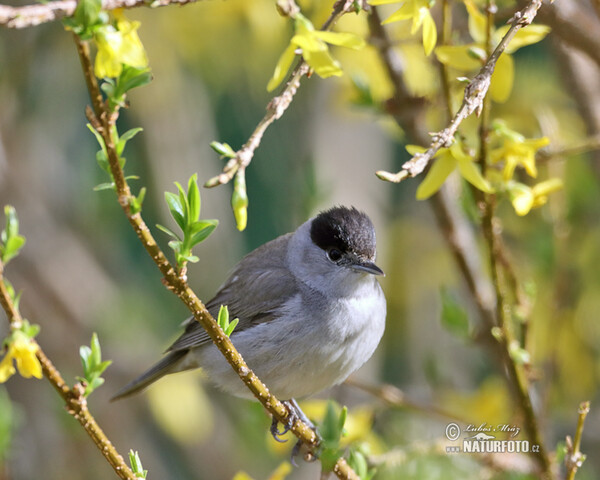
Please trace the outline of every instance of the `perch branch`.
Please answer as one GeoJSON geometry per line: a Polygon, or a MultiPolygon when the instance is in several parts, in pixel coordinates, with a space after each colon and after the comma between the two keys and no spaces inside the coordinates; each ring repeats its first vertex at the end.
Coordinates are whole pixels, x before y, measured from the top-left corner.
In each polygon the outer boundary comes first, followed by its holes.
{"type": "MultiPolygon", "coordinates": [[[[178,274],[156,242],[140,213],[132,213],[130,205],[133,198],[119,162],[119,158],[111,132],[117,120],[117,113],[109,111],[106,104],[97,94],[99,90],[89,55],[89,49],[84,41],[73,35],[93,105],[93,112],[88,109],[87,116],[104,140],[111,172],[114,180],[118,200],[128,220],[145,249],[163,275],[163,282],[167,289],[174,293],[189,309],[196,321],[200,323],[207,332],[211,339],[240,378],[257,399],[272,416],[282,423],[287,423],[290,414],[285,405],[276,398],[248,366],[229,338],[223,331],[188,284],[184,276],[178,274]]],[[[320,440],[315,431],[300,419],[296,419],[290,429],[313,452],[318,448],[320,440]]],[[[333,471],[341,479],[358,479],[355,473],[343,458],[338,458],[333,471]]]]}

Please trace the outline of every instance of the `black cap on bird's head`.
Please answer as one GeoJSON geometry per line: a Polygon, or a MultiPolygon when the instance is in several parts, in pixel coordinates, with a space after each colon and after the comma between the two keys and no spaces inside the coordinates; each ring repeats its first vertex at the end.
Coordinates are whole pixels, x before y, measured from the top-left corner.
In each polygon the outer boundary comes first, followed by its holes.
{"type": "Polygon", "coordinates": [[[369,217],[365,213],[358,211],[355,207],[349,208],[339,206],[320,213],[312,222],[310,234],[313,243],[325,251],[329,260],[341,266],[345,266],[359,272],[379,275],[383,275],[383,271],[374,263],[376,252],[376,240],[374,227],[369,217]]]}

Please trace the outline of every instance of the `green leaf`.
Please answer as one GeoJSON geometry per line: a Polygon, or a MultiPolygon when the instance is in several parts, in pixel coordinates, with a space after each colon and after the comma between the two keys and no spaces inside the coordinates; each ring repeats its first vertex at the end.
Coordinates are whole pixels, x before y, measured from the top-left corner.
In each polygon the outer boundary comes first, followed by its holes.
{"type": "Polygon", "coordinates": [[[91,27],[98,23],[103,1],[99,0],[80,0],[77,5],[72,18],[66,24],[70,26],[80,36],[87,38],[91,35],[90,30],[91,27]]]}
{"type": "Polygon", "coordinates": [[[111,183],[102,183],[98,185],[96,185],[93,189],[93,191],[100,191],[112,189],[114,190],[116,187],[114,182],[109,182],[111,183]]]}
{"type": "Polygon", "coordinates": [[[85,345],[80,347],[80,356],[83,368],[84,377],[76,377],[81,381],[87,384],[84,394],[86,397],[105,382],[101,375],[112,362],[111,360],[102,361],[100,344],[96,333],[93,333],[89,347],[85,345]]]}
{"type": "Polygon", "coordinates": [[[5,265],[13,258],[16,257],[25,243],[26,239],[21,235],[19,235],[19,223],[15,208],[7,204],[4,209],[6,219],[5,228],[0,234],[0,239],[2,242],[0,245],[0,258],[5,265]]]}
{"type": "Polygon", "coordinates": [[[440,296],[441,294],[442,305],[441,320],[442,324],[448,331],[461,338],[468,338],[470,334],[469,331],[469,324],[467,312],[446,289],[441,289],[440,296]]]}
{"type": "Polygon", "coordinates": [[[119,138],[116,146],[117,152],[120,157],[126,145],[126,143],[141,131],[144,129],[140,127],[136,127],[138,128],[133,128],[127,131],[122,135],[119,138]]]}
{"type": "Polygon", "coordinates": [[[137,451],[129,450],[129,461],[133,472],[136,478],[145,479],[148,471],[143,469],[142,463],[140,459],[139,455],[137,451]]]}
{"type": "Polygon", "coordinates": [[[96,131],[94,127],[89,123],[85,124],[89,130],[93,133],[99,144],[103,152],[106,154],[106,148],[104,140],[100,133],[96,131]]]}
{"type": "Polygon", "coordinates": [[[130,200],[130,209],[132,214],[134,214],[138,213],[142,210],[142,206],[145,196],[146,192],[146,188],[142,187],[137,197],[133,196],[130,200]]]}
{"type": "Polygon", "coordinates": [[[124,65],[121,74],[118,79],[119,91],[123,94],[134,88],[144,86],[152,81],[152,75],[150,69],[147,67],[135,67],[127,65],[124,65]]]}
{"type": "Polygon", "coordinates": [[[181,197],[171,192],[165,192],[165,199],[172,216],[181,229],[185,231],[186,225],[184,206],[181,202],[181,197]]]}
{"type": "Polygon", "coordinates": [[[219,154],[223,157],[228,158],[234,158],[236,154],[230,145],[226,143],[221,143],[216,141],[210,142],[210,147],[219,154]]]}
{"type": "Polygon", "coordinates": [[[218,225],[218,220],[206,220],[208,221],[198,222],[193,225],[193,227],[204,224],[204,226],[199,230],[191,234],[190,243],[192,247],[204,241],[207,237],[211,235],[218,225]]]}
{"type": "Polygon", "coordinates": [[[91,351],[90,347],[83,345],[85,346],[81,346],[79,351],[84,373],[84,376],[87,377],[91,371],[90,366],[90,357],[92,352],[91,351]]]}
{"type": "Polygon", "coordinates": [[[99,366],[101,362],[101,350],[97,335],[94,331],[91,340],[91,345],[90,343],[91,349],[92,354],[91,356],[92,364],[95,368],[95,366],[99,366]]]}
{"type": "Polygon", "coordinates": [[[188,182],[188,189],[187,198],[189,211],[188,220],[188,224],[195,222],[199,219],[200,213],[201,203],[199,190],[197,182],[197,174],[193,174],[190,178],[188,182]]]}
{"type": "Polygon", "coordinates": [[[177,240],[181,241],[180,237],[174,232],[168,228],[159,224],[156,224],[157,229],[158,228],[165,233],[177,240]]]}

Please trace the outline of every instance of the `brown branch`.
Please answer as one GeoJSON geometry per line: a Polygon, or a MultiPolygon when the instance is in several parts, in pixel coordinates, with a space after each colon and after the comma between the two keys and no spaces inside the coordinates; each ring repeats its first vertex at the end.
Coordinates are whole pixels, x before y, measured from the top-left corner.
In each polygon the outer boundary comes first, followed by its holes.
{"type": "MultiPolygon", "coordinates": [[[[567,6],[563,1],[545,5],[539,12],[539,18],[541,22],[549,25],[552,29],[553,35],[560,38],[564,43],[584,53],[600,67],[600,42],[597,35],[598,27],[598,21],[596,17],[590,13],[586,8],[585,12],[582,5],[578,5],[579,2],[569,2],[567,6]]],[[[594,0],[596,6],[598,2],[594,0]]]]}
{"type": "MultiPolygon", "coordinates": [[[[41,4],[37,4],[15,7],[7,5],[0,5],[0,26],[11,28],[19,29],[36,26],[45,23],[71,16],[74,12],[77,5],[77,0],[59,0],[41,4]]],[[[198,1],[196,0],[102,0],[102,10],[113,10],[119,8],[133,8],[145,6],[156,7],[167,6],[173,4],[182,5],[198,1]]]]}
{"type": "MultiPolygon", "coordinates": [[[[262,140],[263,135],[269,126],[283,115],[291,103],[300,85],[301,78],[309,73],[310,67],[302,58],[292,73],[291,77],[282,93],[271,100],[266,107],[266,114],[258,124],[248,140],[225,165],[222,173],[208,180],[204,186],[210,188],[225,184],[232,180],[236,173],[240,170],[244,170],[251,162],[255,152],[262,140]]],[[[321,27],[322,31],[330,30],[340,17],[346,13],[355,9],[353,0],[337,0],[331,14],[321,27]]]]}
{"type": "MultiPolygon", "coordinates": [[[[145,249],[163,275],[163,282],[167,289],[174,293],[188,308],[196,320],[204,327],[211,339],[247,387],[268,412],[280,422],[286,424],[290,414],[285,405],[276,398],[248,366],[229,338],[218,325],[205,306],[189,286],[184,275],[180,275],[170,263],[156,242],[140,213],[131,213],[130,204],[133,198],[121,167],[112,134],[117,118],[117,112],[110,113],[106,104],[94,93],[98,91],[97,80],[93,73],[93,69],[89,56],[89,49],[79,37],[74,35],[76,45],[90,93],[94,112],[100,112],[100,116],[88,111],[88,117],[104,140],[110,167],[118,200],[128,220],[145,249]]],[[[316,451],[320,441],[315,431],[300,419],[296,419],[290,429],[312,452],[316,451]]],[[[341,479],[359,479],[343,458],[339,458],[334,467],[334,473],[341,479]]]]}
{"type": "Polygon", "coordinates": [[[432,135],[433,139],[429,147],[425,152],[417,154],[404,164],[399,172],[395,173],[380,170],[376,174],[382,180],[398,183],[407,178],[416,176],[423,171],[440,148],[449,147],[454,141],[454,136],[463,120],[476,111],[479,115],[483,107],[483,102],[489,88],[491,79],[496,63],[518,30],[530,24],[533,20],[542,4],[542,0],[532,0],[527,6],[516,13],[510,21],[511,26],[479,72],[470,82],[465,89],[463,101],[461,106],[448,126],[444,129],[432,135]]]}
{"type": "MultiPolygon", "coordinates": [[[[133,480],[137,478],[102,430],[89,410],[84,395],[85,388],[81,383],[77,383],[71,390],[60,374],[35,340],[31,340],[37,345],[36,356],[41,365],[43,374],[49,381],[65,402],[67,412],[78,421],[120,478],[126,480],[133,480]]],[[[17,327],[23,321],[19,312],[16,308],[6,287],[3,274],[4,265],[0,261],[0,303],[7,316],[12,327],[17,327]]]]}

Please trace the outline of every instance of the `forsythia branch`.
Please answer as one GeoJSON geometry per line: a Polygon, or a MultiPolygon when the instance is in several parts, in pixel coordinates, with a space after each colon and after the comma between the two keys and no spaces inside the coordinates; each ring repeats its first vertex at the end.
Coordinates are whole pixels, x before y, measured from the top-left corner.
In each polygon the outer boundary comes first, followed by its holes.
{"type": "MultiPolygon", "coordinates": [[[[30,340],[37,345],[36,356],[41,365],[43,374],[65,401],[67,412],[78,421],[120,478],[126,480],[133,480],[137,478],[102,430],[87,407],[87,401],[84,395],[85,388],[81,383],[77,383],[73,388],[69,387],[60,374],[35,340],[30,340]]],[[[19,312],[15,307],[5,283],[3,272],[4,265],[0,261],[0,304],[8,317],[10,325],[17,325],[23,322],[19,312]]]]}
{"type": "MultiPolygon", "coordinates": [[[[59,0],[46,3],[29,5],[16,7],[7,5],[0,5],[0,25],[10,28],[20,29],[35,26],[70,16],[74,13],[77,4],[77,0],[59,0]]],[[[182,5],[198,1],[196,0],[102,0],[102,10],[113,10],[119,8],[132,8],[144,6],[157,7],[175,4],[182,5]]]]}
{"type": "MultiPolygon", "coordinates": [[[[225,166],[222,173],[212,178],[206,182],[205,187],[211,188],[227,183],[232,180],[236,173],[240,170],[244,170],[250,163],[254,155],[255,150],[259,147],[263,136],[268,127],[282,116],[290,105],[300,85],[301,78],[309,73],[310,67],[302,58],[292,73],[291,77],[282,93],[274,97],[268,104],[266,108],[267,112],[258,124],[246,143],[236,152],[234,157],[229,160],[225,166]]],[[[335,4],[332,12],[320,30],[325,31],[329,30],[341,16],[355,8],[353,1],[345,0],[338,0],[335,4]]]]}
{"type": "Polygon", "coordinates": [[[450,146],[454,141],[454,137],[461,123],[474,112],[480,114],[483,107],[483,102],[488,90],[494,70],[497,61],[519,29],[531,24],[542,4],[542,0],[532,0],[526,7],[516,13],[509,22],[511,26],[479,72],[470,82],[465,89],[463,103],[448,126],[444,129],[432,135],[433,140],[428,149],[424,152],[415,155],[402,166],[402,170],[394,174],[386,171],[379,171],[375,174],[382,180],[398,183],[409,177],[413,177],[423,172],[433,157],[441,148],[450,146]]]}

